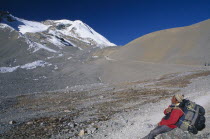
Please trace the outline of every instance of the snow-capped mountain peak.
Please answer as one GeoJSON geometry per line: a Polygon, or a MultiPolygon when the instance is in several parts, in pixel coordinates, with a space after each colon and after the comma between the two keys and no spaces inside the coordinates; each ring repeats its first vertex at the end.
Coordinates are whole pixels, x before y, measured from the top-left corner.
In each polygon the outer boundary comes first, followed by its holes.
{"type": "Polygon", "coordinates": [[[80,41],[85,44],[91,46],[103,48],[103,47],[112,46],[116,46],[116,45],[107,40],[107,39],[98,33],[89,26],[81,21],[77,20],[73,21],[65,19],[59,20],[47,20],[42,22],[30,21],[16,17],[12,15],[8,12],[0,12],[0,22],[8,25],[23,34],[30,33],[38,33],[36,32],[45,33],[42,35],[46,36],[46,40],[45,43],[47,41],[54,45],[58,46],[59,48],[63,48],[60,46],[70,46],[68,45],[76,46],[73,42],[72,44],[72,39],[80,41]]]}
{"type": "Polygon", "coordinates": [[[95,45],[100,47],[111,46],[116,46],[116,45],[110,42],[104,37],[98,33],[86,24],[79,20],[72,21],[64,19],[62,20],[50,20],[55,23],[58,32],[62,34],[76,38],[82,41],[91,45],[95,45]]]}

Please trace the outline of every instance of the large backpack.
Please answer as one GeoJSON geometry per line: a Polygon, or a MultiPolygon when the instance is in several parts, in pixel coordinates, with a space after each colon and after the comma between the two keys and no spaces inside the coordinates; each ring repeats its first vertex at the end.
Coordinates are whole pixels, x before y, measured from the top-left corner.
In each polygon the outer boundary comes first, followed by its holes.
{"type": "Polygon", "coordinates": [[[178,127],[184,131],[188,131],[194,134],[198,134],[197,133],[205,128],[205,109],[201,106],[197,104],[196,103],[189,100],[184,99],[182,103],[180,103],[179,107],[181,108],[184,113],[184,114],[179,120],[176,124],[178,127]]]}

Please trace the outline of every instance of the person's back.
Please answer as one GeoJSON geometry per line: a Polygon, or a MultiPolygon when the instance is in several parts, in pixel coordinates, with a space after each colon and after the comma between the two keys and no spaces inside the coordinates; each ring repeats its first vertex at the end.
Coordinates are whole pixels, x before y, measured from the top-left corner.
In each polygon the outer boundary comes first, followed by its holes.
{"type": "Polygon", "coordinates": [[[177,127],[176,124],[177,123],[179,119],[184,113],[180,107],[179,108],[180,101],[181,103],[184,98],[183,95],[178,94],[174,96],[173,96],[171,100],[172,104],[173,105],[171,105],[166,109],[164,111],[165,116],[162,119],[158,124],[158,126],[154,129],[145,137],[142,139],[153,139],[158,135],[163,133],[168,132],[172,130],[177,127]]]}

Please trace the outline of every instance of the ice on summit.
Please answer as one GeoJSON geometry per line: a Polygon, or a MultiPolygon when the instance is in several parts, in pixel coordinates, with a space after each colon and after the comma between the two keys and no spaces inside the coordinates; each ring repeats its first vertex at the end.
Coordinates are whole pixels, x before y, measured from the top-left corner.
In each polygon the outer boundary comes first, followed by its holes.
{"type": "Polygon", "coordinates": [[[71,36],[87,43],[96,42],[99,47],[112,46],[116,46],[116,45],[110,42],[104,37],[98,33],[86,24],[79,20],[74,21],[66,20],[56,20],[53,22],[57,23],[57,26],[62,25],[66,26],[66,28],[58,30],[61,34],[64,34],[68,36],[71,36]]]}

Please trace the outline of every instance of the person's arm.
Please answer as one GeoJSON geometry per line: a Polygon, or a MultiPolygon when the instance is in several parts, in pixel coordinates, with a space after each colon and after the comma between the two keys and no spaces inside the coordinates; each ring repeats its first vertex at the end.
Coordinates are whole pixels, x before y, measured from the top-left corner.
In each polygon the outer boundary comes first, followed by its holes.
{"type": "Polygon", "coordinates": [[[166,110],[165,108],[164,112],[165,116],[167,114],[166,110]]]}
{"type": "Polygon", "coordinates": [[[171,114],[169,119],[165,120],[163,120],[158,124],[161,125],[172,125],[176,123],[183,114],[184,113],[180,110],[173,110],[171,114]]]}
{"type": "Polygon", "coordinates": [[[164,114],[166,115],[167,113],[171,112],[172,108],[171,109],[170,104],[167,109],[164,110],[164,114]]]}

